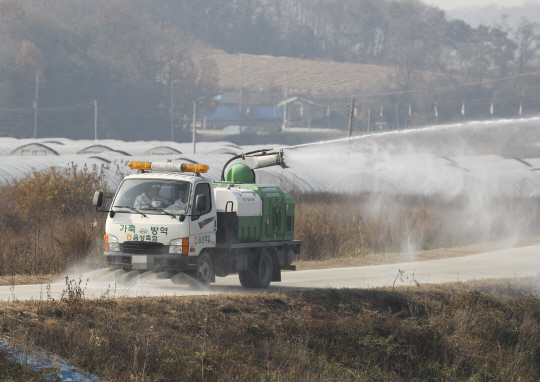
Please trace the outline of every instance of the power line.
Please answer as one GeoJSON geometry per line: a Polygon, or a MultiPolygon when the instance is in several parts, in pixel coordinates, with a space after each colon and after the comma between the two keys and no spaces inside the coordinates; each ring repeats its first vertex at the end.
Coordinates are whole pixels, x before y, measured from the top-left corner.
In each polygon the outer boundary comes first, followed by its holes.
{"type": "MultiPolygon", "coordinates": [[[[69,106],[62,107],[48,108],[38,108],[39,111],[57,111],[73,109],[82,107],[87,106],[94,105],[94,102],[89,102],[91,103],[87,103],[69,106]]],[[[34,108],[12,109],[0,108],[0,111],[11,112],[33,112],[34,108]]]]}
{"type": "MultiPolygon", "coordinates": [[[[522,77],[540,74],[540,70],[535,72],[526,73],[519,76],[502,77],[498,79],[486,80],[457,85],[453,85],[441,87],[434,88],[430,91],[437,91],[451,89],[459,88],[489,83],[493,83],[515,79],[518,79],[522,77]]],[[[346,97],[373,97],[384,96],[405,94],[423,92],[429,92],[429,90],[423,89],[415,89],[411,90],[391,92],[373,94],[356,94],[346,97]]]]}
{"type": "Polygon", "coordinates": [[[94,106],[94,102],[93,101],[89,103],[87,103],[63,107],[49,108],[41,108],[38,110],[43,111],[57,111],[73,109],[80,108],[86,106],[94,106]]]}

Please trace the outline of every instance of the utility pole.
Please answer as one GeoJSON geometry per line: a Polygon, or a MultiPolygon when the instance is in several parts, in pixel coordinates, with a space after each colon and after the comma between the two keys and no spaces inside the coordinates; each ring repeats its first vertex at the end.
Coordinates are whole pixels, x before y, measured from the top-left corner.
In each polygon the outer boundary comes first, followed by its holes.
{"type": "Polygon", "coordinates": [[[242,55],[240,55],[240,69],[239,96],[239,114],[242,118],[243,114],[243,106],[244,108],[243,101],[243,62],[242,55]]]}
{"type": "Polygon", "coordinates": [[[368,115],[367,132],[369,133],[371,129],[371,106],[368,110],[368,115]]]}
{"type": "Polygon", "coordinates": [[[37,127],[38,107],[38,100],[39,80],[39,70],[36,70],[36,83],[35,94],[34,111],[34,125],[33,138],[37,138],[37,127]]]}
{"type": "Polygon", "coordinates": [[[197,153],[196,152],[196,100],[194,100],[193,103],[193,125],[192,136],[193,150],[193,154],[197,153]]]}
{"type": "Polygon", "coordinates": [[[354,114],[354,108],[355,100],[353,99],[351,99],[349,117],[349,124],[348,129],[349,133],[348,136],[351,137],[352,135],[353,118],[354,114]]]}
{"type": "Polygon", "coordinates": [[[171,141],[174,141],[174,103],[173,94],[174,96],[173,89],[173,82],[171,77],[170,82],[170,102],[171,122],[171,141]]]}
{"type": "Polygon", "coordinates": [[[399,100],[396,104],[395,110],[396,120],[396,124],[397,130],[400,130],[399,115],[399,100]]]}
{"type": "Polygon", "coordinates": [[[94,139],[97,140],[97,114],[98,116],[97,107],[97,100],[94,100],[94,110],[95,108],[94,117],[94,139]]]}
{"type": "Polygon", "coordinates": [[[288,64],[286,80],[285,95],[285,99],[283,115],[282,131],[286,131],[287,129],[288,120],[287,116],[288,108],[289,86],[289,72],[290,64],[288,64]]]}

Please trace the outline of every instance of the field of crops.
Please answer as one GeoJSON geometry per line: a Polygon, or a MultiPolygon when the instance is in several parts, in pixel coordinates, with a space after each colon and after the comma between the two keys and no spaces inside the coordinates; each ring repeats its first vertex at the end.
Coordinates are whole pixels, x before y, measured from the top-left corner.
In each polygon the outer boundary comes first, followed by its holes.
{"type": "Polygon", "coordinates": [[[238,89],[241,81],[243,89],[254,91],[263,90],[267,91],[280,89],[284,91],[288,80],[290,94],[331,95],[351,95],[362,92],[370,92],[392,85],[389,76],[393,73],[391,68],[373,65],[342,63],[328,61],[283,57],[262,56],[245,54],[230,54],[220,51],[214,51],[207,56],[217,63],[220,74],[220,89],[238,89]]]}

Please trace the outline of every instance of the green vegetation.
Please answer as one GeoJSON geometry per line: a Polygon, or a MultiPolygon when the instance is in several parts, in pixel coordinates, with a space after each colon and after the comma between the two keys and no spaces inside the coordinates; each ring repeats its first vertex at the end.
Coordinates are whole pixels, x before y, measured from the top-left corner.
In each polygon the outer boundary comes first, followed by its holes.
{"type": "Polygon", "coordinates": [[[15,345],[24,348],[39,348],[58,354],[73,364],[110,381],[150,380],[173,381],[233,380],[252,381],[353,381],[357,380],[398,381],[539,380],[540,373],[540,302],[520,286],[506,283],[476,286],[460,285],[371,290],[324,290],[300,292],[184,297],[85,300],[74,294],[59,301],[16,302],[0,305],[0,336],[9,336],[15,345]]]}

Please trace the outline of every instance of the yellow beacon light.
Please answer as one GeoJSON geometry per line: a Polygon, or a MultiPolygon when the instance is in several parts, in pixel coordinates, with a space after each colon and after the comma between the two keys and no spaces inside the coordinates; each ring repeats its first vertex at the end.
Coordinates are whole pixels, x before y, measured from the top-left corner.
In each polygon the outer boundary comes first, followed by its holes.
{"type": "Polygon", "coordinates": [[[183,163],[161,162],[141,162],[133,161],[128,163],[129,167],[134,170],[147,170],[162,171],[185,172],[190,172],[203,173],[209,171],[209,166],[204,164],[187,164],[183,163]]]}
{"type": "Polygon", "coordinates": [[[152,162],[144,162],[132,161],[128,163],[128,165],[131,169],[136,170],[140,169],[143,170],[151,170],[152,168],[151,169],[152,162]]]}
{"type": "Polygon", "coordinates": [[[200,164],[181,164],[181,171],[186,172],[206,172],[209,170],[209,166],[208,165],[200,164]]]}

